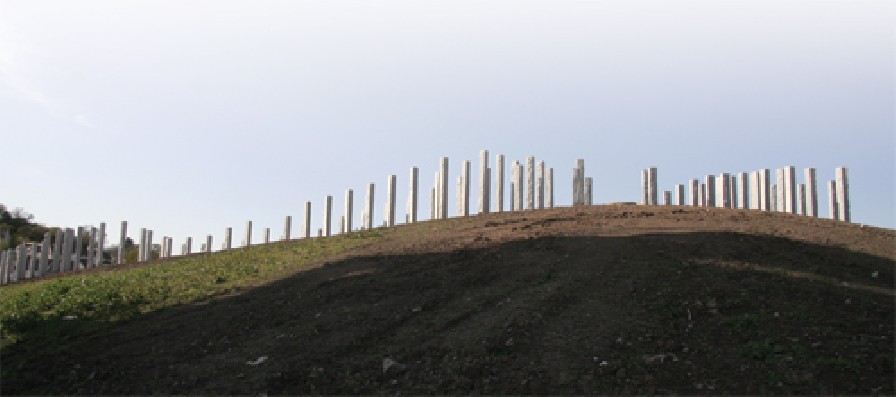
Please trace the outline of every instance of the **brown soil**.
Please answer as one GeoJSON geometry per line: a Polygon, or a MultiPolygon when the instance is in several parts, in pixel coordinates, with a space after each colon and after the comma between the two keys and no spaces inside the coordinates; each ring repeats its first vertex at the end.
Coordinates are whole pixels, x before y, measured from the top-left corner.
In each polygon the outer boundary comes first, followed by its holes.
{"type": "Polygon", "coordinates": [[[86,335],[73,336],[29,362],[18,360],[27,347],[16,345],[3,354],[2,365],[19,369],[15,383],[3,383],[3,393],[161,394],[420,394],[443,393],[509,394],[658,393],[695,394],[894,393],[894,268],[896,264],[896,231],[783,214],[734,210],[614,205],[494,214],[396,227],[382,243],[355,250],[346,257],[239,294],[163,310],[86,335]],[[385,358],[401,363],[383,372],[385,358]]]}

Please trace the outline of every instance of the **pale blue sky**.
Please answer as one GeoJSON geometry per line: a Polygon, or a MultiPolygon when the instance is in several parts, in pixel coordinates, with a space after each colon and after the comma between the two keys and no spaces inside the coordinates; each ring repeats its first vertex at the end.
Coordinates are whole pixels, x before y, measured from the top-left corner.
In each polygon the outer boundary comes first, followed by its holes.
{"type": "Polygon", "coordinates": [[[569,205],[574,159],[586,158],[586,174],[595,178],[595,201],[638,201],[641,168],[657,165],[661,190],[703,175],[788,166],[818,168],[821,216],[828,216],[824,184],[841,164],[850,168],[853,221],[896,228],[894,78],[896,5],[891,1],[502,1],[498,2],[426,1],[0,1],[0,136],[5,147],[0,175],[0,202],[32,212],[46,225],[73,226],[107,221],[114,241],[120,220],[129,220],[132,237],[141,226],[175,238],[178,246],[187,235],[199,239],[212,232],[218,248],[224,227],[233,226],[238,243],[245,220],[254,220],[256,237],[267,226],[279,237],[285,214],[300,222],[304,201],[313,201],[313,228],[319,228],[323,197],[334,195],[334,231],[346,188],[355,189],[355,226],[359,225],[365,184],[377,182],[376,224],[382,220],[386,176],[398,174],[398,218],[403,219],[409,166],[420,166],[421,214],[428,215],[428,194],[440,156],[449,156],[452,186],[462,160],[471,160],[476,171],[479,149],[507,155],[507,164],[531,154],[555,168],[557,203],[569,205]]]}

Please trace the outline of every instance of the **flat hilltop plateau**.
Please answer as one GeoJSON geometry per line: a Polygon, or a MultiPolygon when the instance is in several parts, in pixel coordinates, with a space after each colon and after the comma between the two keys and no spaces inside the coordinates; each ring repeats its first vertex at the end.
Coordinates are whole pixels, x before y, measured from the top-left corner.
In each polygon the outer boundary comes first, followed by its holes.
{"type": "Polygon", "coordinates": [[[893,230],[780,213],[671,206],[603,205],[486,214],[361,231],[339,236],[288,241],[110,269],[93,270],[0,288],[2,334],[0,394],[725,394],[894,394],[896,234],[893,230]]]}

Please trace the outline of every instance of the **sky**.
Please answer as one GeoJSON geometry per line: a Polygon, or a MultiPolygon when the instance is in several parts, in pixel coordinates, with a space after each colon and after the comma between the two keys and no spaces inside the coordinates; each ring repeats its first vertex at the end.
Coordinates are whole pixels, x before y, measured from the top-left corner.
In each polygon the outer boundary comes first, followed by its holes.
{"type": "Polygon", "coordinates": [[[450,157],[449,213],[455,214],[454,184],[463,160],[470,160],[476,176],[480,149],[506,156],[506,164],[533,155],[554,169],[556,204],[570,205],[574,160],[585,159],[586,175],[594,178],[594,202],[639,201],[641,169],[656,165],[660,191],[709,174],[796,166],[799,183],[805,166],[818,168],[820,216],[828,217],[825,182],[834,178],[834,167],[848,166],[853,222],[896,229],[896,66],[896,3],[889,1],[440,1],[1,1],[0,6],[0,203],[32,213],[40,224],[69,227],[107,222],[110,240],[117,241],[119,222],[127,219],[131,238],[144,226],[181,244],[189,235],[196,241],[212,233],[218,248],[225,228],[233,226],[235,243],[241,240],[245,221],[253,220],[255,237],[270,226],[273,239],[281,235],[284,216],[291,215],[297,231],[305,201],[312,201],[312,228],[320,228],[324,196],[334,195],[334,231],[338,229],[346,189],[354,189],[354,225],[358,227],[367,183],[376,182],[375,223],[381,224],[387,176],[398,175],[397,216],[403,221],[410,166],[420,167],[420,218],[428,218],[430,190],[440,156],[450,157]]]}

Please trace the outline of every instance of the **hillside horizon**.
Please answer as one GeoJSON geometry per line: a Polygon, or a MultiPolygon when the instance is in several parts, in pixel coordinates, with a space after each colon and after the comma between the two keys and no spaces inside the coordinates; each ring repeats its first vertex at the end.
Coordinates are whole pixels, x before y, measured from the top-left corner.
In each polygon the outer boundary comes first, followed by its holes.
{"type": "Polygon", "coordinates": [[[380,228],[336,237],[289,241],[111,269],[97,269],[0,288],[4,310],[40,307],[34,314],[3,318],[3,394],[272,394],[431,394],[435,393],[530,394],[662,393],[693,394],[893,393],[896,234],[893,230],[773,212],[672,206],[602,205],[488,214],[380,228]],[[118,306],[107,317],[103,300],[78,304],[34,303],[49,291],[65,288],[72,297],[93,285],[105,286],[118,306]],[[165,279],[128,301],[118,297],[133,293],[114,283],[132,273],[135,280],[165,279]],[[170,294],[195,287],[197,294],[154,307],[147,300],[155,294],[170,294]],[[193,286],[186,277],[168,277],[181,269],[225,290],[193,286]],[[228,287],[231,275],[215,270],[238,269],[246,280],[228,287]]]}

